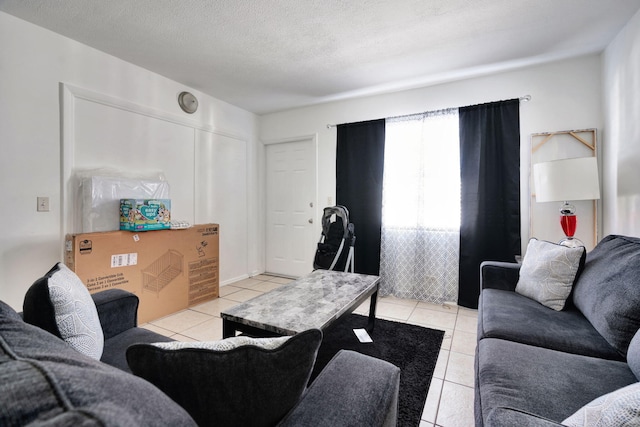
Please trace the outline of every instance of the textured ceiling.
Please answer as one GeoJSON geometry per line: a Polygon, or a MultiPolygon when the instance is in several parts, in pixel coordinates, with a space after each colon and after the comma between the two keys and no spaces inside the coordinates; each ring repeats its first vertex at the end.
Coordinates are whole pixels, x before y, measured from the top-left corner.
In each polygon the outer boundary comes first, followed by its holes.
{"type": "Polygon", "coordinates": [[[210,0],[0,0],[0,10],[58,33],[160,74],[222,100],[259,114],[349,97],[410,88],[601,51],[640,7],[639,0],[210,0]]]}

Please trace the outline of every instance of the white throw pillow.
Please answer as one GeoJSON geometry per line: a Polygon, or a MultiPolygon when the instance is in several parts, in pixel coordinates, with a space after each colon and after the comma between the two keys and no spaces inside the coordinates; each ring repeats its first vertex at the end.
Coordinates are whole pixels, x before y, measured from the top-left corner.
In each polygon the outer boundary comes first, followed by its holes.
{"type": "Polygon", "coordinates": [[[575,413],[563,421],[563,425],[571,427],[625,427],[640,426],[640,383],[635,383],[599,397],[595,399],[581,408],[575,413]]]}
{"type": "Polygon", "coordinates": [[[515,291],[557,311],[562,310],[571,291],[574,283],[586,256],[585,247],[572,248],[536,239],[530,239],[520,272],[520,276],[515,291]]]}
{"type": "Polygon", "coordinates": [[[53,271],[48,280],[49,297],[54,310],[56,323],[62,339],[78,351],[98,360],[101,358],[104,346],[104,337],[97,311],[95,304],[88,290],[76,274],[62,263],[57,263],[57,271],[53,271]]]}

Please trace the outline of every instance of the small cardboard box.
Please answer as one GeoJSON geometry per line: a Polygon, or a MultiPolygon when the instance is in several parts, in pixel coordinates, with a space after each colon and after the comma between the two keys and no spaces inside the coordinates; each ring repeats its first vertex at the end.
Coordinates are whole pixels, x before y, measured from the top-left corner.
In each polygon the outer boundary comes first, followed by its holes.
{"type": "Polygon", "coordinates": [[[120,230],[137,231],[142,231],[168,229],[171,227],[171,203],[170,199],[120,199],[120,230]]]}
{"type": "Polygon", "coordinates": [[[215,224],[203,224],[180,230],[162,230],[149,233],[132,233],[128,231],[116,231],[67,235],[65,245],[65,264],[75,272],[92,293],[113,288],[124,289],[137,295],[140,300],[138,315],[138,323],[144,323],[215,298],[219,297],[219,226],[215,224]]]}

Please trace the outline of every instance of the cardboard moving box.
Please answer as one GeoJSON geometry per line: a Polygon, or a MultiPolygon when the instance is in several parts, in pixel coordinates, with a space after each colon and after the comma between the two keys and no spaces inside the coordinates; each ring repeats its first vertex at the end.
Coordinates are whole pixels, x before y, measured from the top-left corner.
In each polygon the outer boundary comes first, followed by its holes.
{"type": "Polygon", "coordinates": [[[137,295],[140,300],[138,323],[144,323],[215,298],[219,297],[219,224],[203,224],[180,230],[161,230],[138,233],[127,231],[117,231],[67,235],[65,249],[65,262],[80,278],[92,293],[111,288],[124,289],[137,295]]]}

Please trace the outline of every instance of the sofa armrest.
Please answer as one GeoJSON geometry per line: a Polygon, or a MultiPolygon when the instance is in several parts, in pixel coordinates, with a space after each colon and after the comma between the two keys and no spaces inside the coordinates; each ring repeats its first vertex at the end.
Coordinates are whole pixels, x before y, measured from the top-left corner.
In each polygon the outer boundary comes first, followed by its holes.
{"type": "Polygon", "coordinates": [[[502,407],[497,407],[491,411],[485,423],[485,427],[508,427],[517,426],[540,427],[555,427],[562,426],[562,424],[553,421],[539,416],[515,409],[502,407]]]}
{"type": "Polygon", "coordinates": [[[124,290],[118,289],[110,289],[92,294],[93,299],[97,309],[105,340],[121,333],[129,329],[137,326],[137,313],[139,302],[138,297],[134,294],[124,290]]]}
{"type": "Polygon", "coordinates": [[[483,261],[480,266],[480,284],[481,290],[486,288],[514,291],[516,287],[519,277],[519,272],[521,265],[517,263],[512,263],[493,261],[483,261]]]}
{"type": "Polygon", "coordinates": [[[400,369],[388,362],[348,350],[341,350],[327,365],[313,382],[296,405],[277,426],[333,426],[340,425],[363,426],[395,426],[397,422],[400,369]]]}

